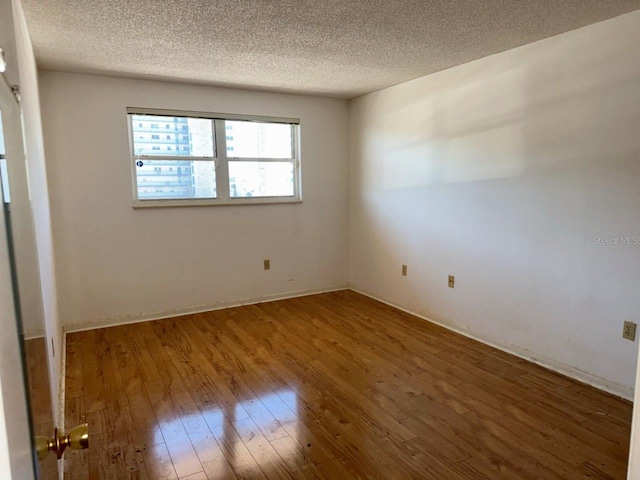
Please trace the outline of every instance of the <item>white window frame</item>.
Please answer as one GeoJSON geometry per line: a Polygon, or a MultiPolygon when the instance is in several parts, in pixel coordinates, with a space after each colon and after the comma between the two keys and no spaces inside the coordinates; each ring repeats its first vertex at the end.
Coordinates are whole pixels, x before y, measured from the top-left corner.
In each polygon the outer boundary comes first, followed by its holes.
{"type": "Polygon", "coordinates": [[[133,208],[223,205],[242,205],[296,203],[302,203],[301,187],[300,134],[300,119],[250,115],[213,113],[190,111],[126,107],[130,154],[129,159],[131,171],[133,199],[133,208]],[[204,157],[169,155],[136,155],[134,148],[134,139],[132,115],[143,115],[199,118],[212,120],[214,151],[214,157],[204,157]],[[136,162],[140,160],[201,161],[211,161],[215,163],[216,179],[216,198],[206,199],[199,198],[189,199],[157,199],[147,200],[138,198],[136,162]],[[253,158],[228,156],[227,152],[225,120],[236,121],[247,121],[286,124],[298,127],[292,129],[292,153],[293,159],[271,158],[253,158]],[[228,161],[275,162],[292,161],[294,170],[294,194],[290,196],[230,197],[228,161]]]}

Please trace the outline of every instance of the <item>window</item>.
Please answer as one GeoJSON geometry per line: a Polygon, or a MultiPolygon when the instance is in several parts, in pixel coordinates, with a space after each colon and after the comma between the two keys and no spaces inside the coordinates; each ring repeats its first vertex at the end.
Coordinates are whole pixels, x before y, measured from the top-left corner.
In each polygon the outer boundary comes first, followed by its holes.
{"type": "Polygon", "coordinates": [[[154,110],[128,108],[131,145],[131,158],[134,199],[134,207],[266,203],[300,202],[299,120],[293,119],[154,110]],[[174,128],[182,134],[160,139],[160,135],[153,135],[151,140],[144,140],[139,134],[143,124],[158,128],[174,128]]]}

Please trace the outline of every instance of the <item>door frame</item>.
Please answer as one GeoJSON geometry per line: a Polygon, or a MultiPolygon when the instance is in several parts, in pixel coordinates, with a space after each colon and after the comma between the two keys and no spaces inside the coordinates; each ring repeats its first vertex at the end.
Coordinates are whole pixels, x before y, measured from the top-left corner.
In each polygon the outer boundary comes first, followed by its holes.
{"type": "MultiPolygon", "coordinates": [[[[0,447],[5,450],[0,452],[0,456],[8,455],[8,465],[4,464],[7,472],[2,472],[3,476],[9,474],[8,478],[31,480],[35,478],[35,466],[33,452],[23,363],[22,348],[18,324],[18,314],[16,308],[17,293],[13,278],[4,206],[0,210],[0,333],[0,389],[2,409],[0,416],[4,417],[0,424],[4,423],[0,436],[0,447]]],[[[20,108],[5,78],[0,74],[0,109],[3,113],[3,128],[6,140],[5,145],[7,156],[24,161],[24,154],[20,108]]]]}

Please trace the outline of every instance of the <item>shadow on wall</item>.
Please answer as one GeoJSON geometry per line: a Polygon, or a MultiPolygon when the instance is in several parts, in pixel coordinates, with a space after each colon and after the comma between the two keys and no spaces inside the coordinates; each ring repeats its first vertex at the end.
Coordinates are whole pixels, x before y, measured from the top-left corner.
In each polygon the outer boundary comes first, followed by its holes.
{"type": "Polygon", "coordinates": [[[522,145],[524,68],[515,67],[468,82],[457,84],[385,115],[382,127],[383,151],[393,151],[393,161],[383,163],[384,189],[400,189],[442,183],[450,183],[516,176],[522,172],[522,145]]]}
{"type": "MultiPolygon", "coordinates": [[[[457,82],[433,81],[436,85],[425,95],[422,84],[410,85],[394,98],[401,106],[385,113],[370,136],[378,139],[380,150],[387,157],[383,164],[384,189],[399,189],[443,183],[451,183],[520,176],[525,168],[534,169],[548,164],[574,160],[577,141],[596,160],[599,155],[636,151],[640,143],[633,121],[638,119],[638,84],[640,80],[639,62],[629,62],[629,49],[617,44],[608,44],[603,37],[602,43],[593,46],[589,56],[582,55],[585,45],[572,41],[562,49],[539,49],[523,64],[514,57],[508,66],[484,69],[476,63],[459,67],[470,71],[465,75],[452,71],[443,72],[459,78],[457,82]]],[[[580,155],[577,159],[588,163],[589,159],[580,155]]],[[[515,57],[511,51],[503,54],[515,57]]]]}
{"type": "Polygon", "coordinates": [[[625,317],[633,318],[640,307],[631,286],[639,284],[640,246],[629,245],[606,249],[595,237],[640,235],[640,92],[640,62],[634,60],[638,33],[612,36],[611,28],[600,25],[513,50],[372,94],[355,102],[357,132],[354,137],[352,243],[359,244],[352,260],[354,285],[405,307],[470,330],[491,341],[525,349],[623,385],[633,385],[633,364],[618,371],[611,367],[635,352],[633,344],[620,344],[619,330],[625,317]],[[408,281],[398,281],[394,275],[402,263],[409,263],[408,281]],[[446,288],[446,276],[460,272],[455,292],[446,288]]]}

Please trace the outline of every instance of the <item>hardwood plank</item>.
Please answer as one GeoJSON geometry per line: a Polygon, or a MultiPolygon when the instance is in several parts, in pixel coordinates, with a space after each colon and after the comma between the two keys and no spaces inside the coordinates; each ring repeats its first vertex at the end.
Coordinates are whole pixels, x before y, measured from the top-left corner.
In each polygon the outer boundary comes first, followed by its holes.
{"type": "Polygon", "coordinates": [[[202,466],[185,429],[179,414],[176,411],[168,391],[164,389],[162,384],[153,382],[145,384],[154,410],[158,419],[158,423],[172,462],[178,477],[186,476],[203,471],[202,466]]]}
{"type": "Polygon", "coordinates": [[[496,478],[516,480],[522,478],[519,472],[512,470],[511,466],[506,464],[496,465],[487,460],[472,457],[455,465],[456,470],[460,471],[464,475],[468,476],[471,478],[485,480],[492,480],[496,478]]]}
{"type": "Polygon", "coordinates": [[[80,341],[81,336],[77,334],[68,334],[66,337],[65,380],[65,395],[71,397],[75,397],[83,395],[83,381],[82,368],[81,345],[80,341]]]}
{"type": "MultiPolygon", "coordinates": [[[[233,470],[226,459],[223,453],[203,415],[190,394],[182,392],[173,395],[174,403],[187,433],[204,471],[209,480],[220,479],[232,479],[236,478],[233,470]]],[[[219,409],[219,406],[208,404],[209,408],[219,409]]]]}
{"type": "Polygon", "coordinates": [[[273,448],[267,439],[258,428],[252,418],[247,418],[233,423],[234,428],[256,462],[261,468],[267,478],[282,479],[292,479],[296,478],[295,472],[291,472],[286,464],[273,448]]]}
{"type": "MultiPolygon", "coordinates": [[[[143,453],[146,469],[150,479],[157,480],[174,480],[179,479],[177,475],[165,444],[162,443],[150,446],[143,453]]],[[[95,479],[99,477],[91,477],[95,479]]]]}
{"type": "Polygon", "coordinates": [[[265,479],[264,474],[249,451],[236,432],[231,422],[227,419],[222,410],[215,408],[200,408],[204,418],[235,475],[239,478],[246,479],[265,479]]]}
{"type": "Polygon", "coordinates": [[[323,474],[326,478],[335,479],[342,479],[346,480],[358,478],[352,474],[349,470],[345,468],[343,464],[337,459],[333,458],[321,463],[318,467],[323,474]]]}
{"type": "Polygon", "coordinates": [[[290,471],[299,471],[305,479],[324,479],[324,476],[310,457],[306,454],[304,450],[297,442],[288,435],[271,441],[272,446],[285,463],[290,471]]]}
{"type": "Polygon", "coordinates": [[[200,473],[193,474],[185,477],[182,477],[178,480],[210,480],[211,477],[208,477],[204,472],[200,472],[200,473]]]}

